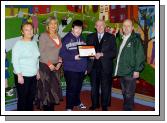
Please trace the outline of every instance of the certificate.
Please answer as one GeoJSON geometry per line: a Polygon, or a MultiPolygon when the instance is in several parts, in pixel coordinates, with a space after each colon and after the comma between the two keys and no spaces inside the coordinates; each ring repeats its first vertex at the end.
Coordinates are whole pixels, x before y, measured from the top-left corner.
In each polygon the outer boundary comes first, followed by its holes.
{"type": "Polygon", "coordinates": [[[90,46],[80,45],[78,46],[79,56],[82,57],[88,57],[95,56],[96,52],[95,51],[95,47],[94,46],[90,46]]]}

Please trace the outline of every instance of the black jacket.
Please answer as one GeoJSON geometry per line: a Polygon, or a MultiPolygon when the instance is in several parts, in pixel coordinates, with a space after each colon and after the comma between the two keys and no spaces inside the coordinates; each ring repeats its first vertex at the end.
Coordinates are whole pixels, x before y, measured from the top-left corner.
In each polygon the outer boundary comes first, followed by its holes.
{"type": "MultiPolygon", "coordinates": [[[[115,36],[109,33],[105,32],[101,40],[101,52],[102,52],[104,56],[100,58],[100,59],[102,66],[103,71],[106,73],[112,74],[113,67],[113,63],[112,62],[115,57],[116,57],[116,51],[117,53],[116,46],[115,36]]],[[[87,36],[87,45],[91,45],[95,46],[96,51],[98,49],[96,48],[100,45],[96,43],[98,43],[98,39],[97,32],[95,33],[93,33],[87,36]]],[[[88,59],[88,64],[87,69],[88,73],[90,73],[93,67],[94,61],[96,60],[88,59]]]]}

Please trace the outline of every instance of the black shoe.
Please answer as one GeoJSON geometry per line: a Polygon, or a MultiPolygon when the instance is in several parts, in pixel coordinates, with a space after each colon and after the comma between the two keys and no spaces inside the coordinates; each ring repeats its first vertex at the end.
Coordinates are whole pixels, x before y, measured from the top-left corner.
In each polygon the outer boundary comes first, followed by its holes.
{"type": "Polygon", "coordinates": [[[124,111],[133,111],[132,108],[123,108],[124,111]]]}
{"type": "Polygon", "coordinates": [[[102,111],[108,111],[108,108],[106,107],[102,107],[102,111]]]}
{"type": "Polygon", "coordinates": [[[99,106],[92,106],[88,108],[90,109],[88,110],[95,110],[101,107],[99,106]]]}

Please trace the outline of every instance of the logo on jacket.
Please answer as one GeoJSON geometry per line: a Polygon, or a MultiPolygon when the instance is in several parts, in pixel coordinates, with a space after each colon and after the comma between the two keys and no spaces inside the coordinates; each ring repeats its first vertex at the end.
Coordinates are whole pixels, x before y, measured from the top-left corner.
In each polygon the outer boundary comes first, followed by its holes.
{"type": "Polygon", "coordinates": [[[127,46],[127,47],[131,47],[131,42],[129,42],[127,46]]]}
{"type": "Polygon", "coordinates": [[[73,43],[69,42],[71,43],[66,44],[66,48],[69,50],[73,50],[77,49],[77,46],[80,45],[86,45],[86,43],[82,42],[71,42],[73,43]]]}

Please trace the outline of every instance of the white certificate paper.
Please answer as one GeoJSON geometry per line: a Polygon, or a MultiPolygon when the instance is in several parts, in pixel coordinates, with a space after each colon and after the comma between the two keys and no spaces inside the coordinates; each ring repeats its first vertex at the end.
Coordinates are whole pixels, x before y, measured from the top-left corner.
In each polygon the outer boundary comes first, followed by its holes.
{"type": "Polygon", "coordinates": [[[95,56],[96,52],[95,51],[95,47],[93,46],[89,46],[81,45],[83,46],[78,46],[79,56],[82,57],[88,57],[95,56]]]}

